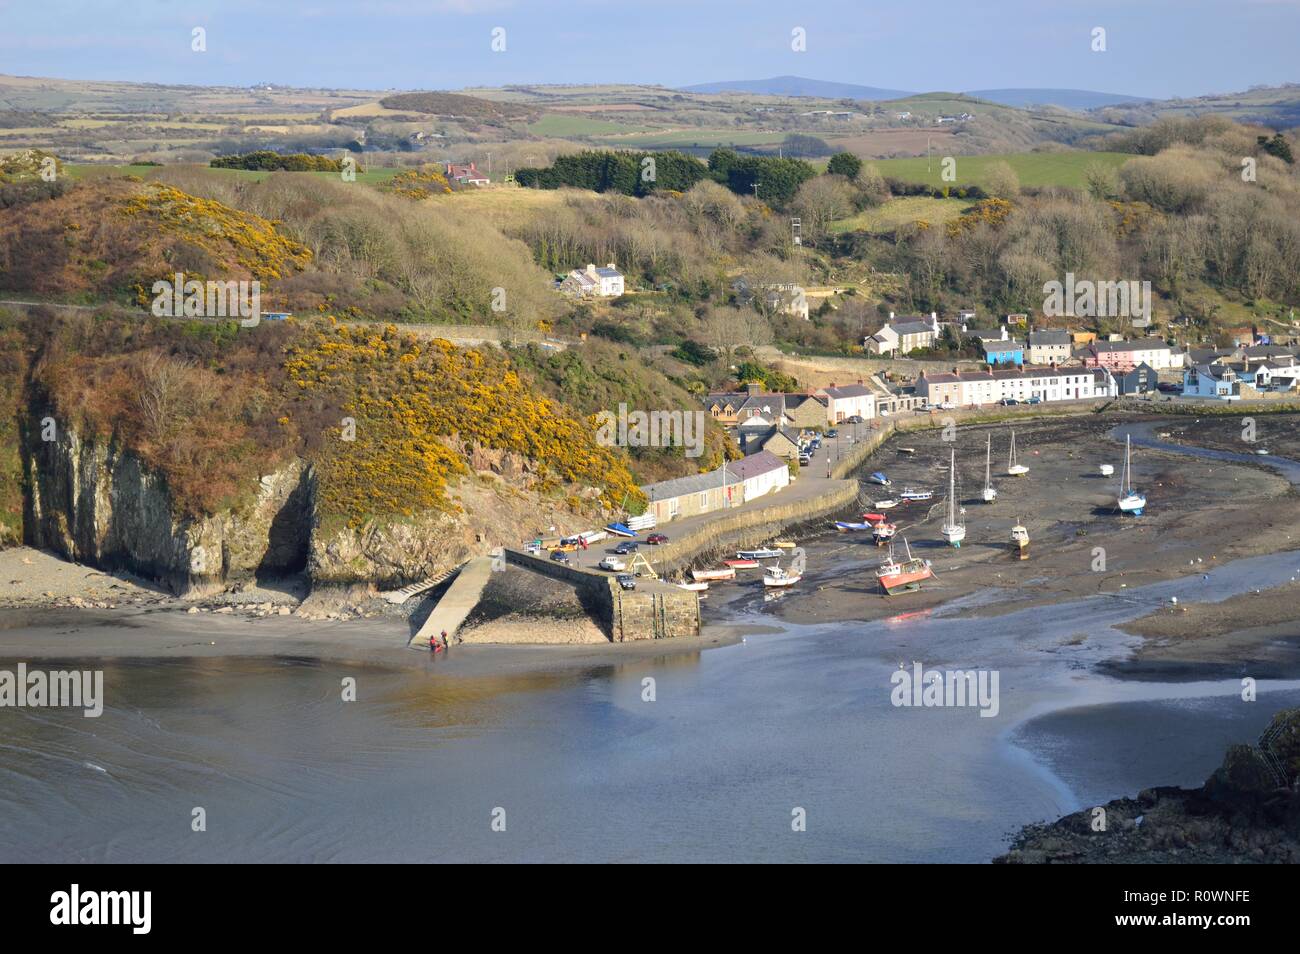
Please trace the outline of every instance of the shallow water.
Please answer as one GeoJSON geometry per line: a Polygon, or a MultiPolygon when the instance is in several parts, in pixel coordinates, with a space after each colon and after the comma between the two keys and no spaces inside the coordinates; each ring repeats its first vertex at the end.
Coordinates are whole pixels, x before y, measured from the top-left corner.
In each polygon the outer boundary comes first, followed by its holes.
{"type": "Polygon", "coordinates": [[[760,613],[761,602],[729,606],[730,621],[752,632],[743,643],[702,653],[501,677],[451,677],[424,661],[402,671],[312,660],[213,659],[119,661],[105,666],[106,709],[98,720],[70,710],[0,708],[0,861],[909,861],[988,861],[1021,826],[1159,784],[1197,785],[1218,764],[1227,742],[1255,740],[1273,710],[1300,702],[1300,682],[1261,683],[1259,702],[1241,703],[1239,681],[1152,683],[1107,678],[1092,668],[1137,642],[1112,628],[1171,599],[1213,600],[1281,584],[1300,572],[1300,553],[1244,559],[1193,577],[991,618],[963,618],[978,598],[873,623],[794,626],[760,613]],[[976,708],[911,708],[892,705],[890,676],[917,660],[928,668],[991,669],[999,673],[999,714],[984,719],[976,708]],[[342,701],[343,679],[356,679],[357,702],[342,701]],[[205,810],[206,831],[192,831],[194,808],[205,810]],[[791,830],[797,811],[806,815],[806,831],[791,830]]]}
{"type": "MultiPolygon", "coordinates": [[[[507,677],[452,677],[418,666],[406,672],[303,660],[131,661],[105,667],[106,711],[98,720],[67,710],[0,709],[0,860],[637,861],[987,861],[1019,826],[1150,785],[1200,781],[1220,759],[1225,741],[1254,739],[1273,697],[1269,685],[1244,722],[1235,683],[1145,684],[1094,676],[1089,667],[1131,639],[1108,628],[1191,582],[1146,587],[1121,600],[1101,598],[984,620],[931,615],[855,625],[782,626],[765,616],[742,616],[757,632],[740,644],[683,657],[507,677]],[[910,708],[891,705],[890,674],[916,659],[928,667],[993,668],[1000,673],[1000,712],[984,719],[975,708],[910,708]],[[1178,701],[1131,709],[1127,700],[1164,696],[1218,699],[1201,707],[1178,701]],[[1101,716],[1064,714],[1025,724],[1036,714],[1102,702],[1101,716]],[[341,679],[357,679],[357,702],[341,701],[341,679]],[[207,831],[191,831],[193,808],[205,808],[207,831]],[[807,831],[792,831],[794,810],[806,812],[807,831]],[[505,809],[505,832],[490,827],[497,808],[505,809]],[[654,701],[643,701],[645,678],[654,678],[654,701]],[[1116,745],[1110,763],[1096,754],[1116,745]]],[[[1254,580],[1293,572],[1294,555],[1278,555],[1218,568],[1198,594],[1233,591],[1246,573],[1254,580]]]]}

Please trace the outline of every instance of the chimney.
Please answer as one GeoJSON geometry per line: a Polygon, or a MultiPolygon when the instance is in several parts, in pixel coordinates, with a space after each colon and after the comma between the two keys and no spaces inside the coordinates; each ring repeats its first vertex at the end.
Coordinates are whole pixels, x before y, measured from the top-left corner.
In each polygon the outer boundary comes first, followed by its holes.
{"type": "Polygon", "coordinates": [[[593,263],[589,263],[586,267],[586,271],[588,275],[593,275],[597,272],[593,263]]]}
{"type": "Polygon", "coordinates": [[[616,267],[615,263],[611,262],[609,262],[606,267],[609,269],[615,269],[616,267]]]}
{"type": "Polygon", "coordinates": [[[745,384],[746,393],[750,395],[754,395],[759,394],[762,386],[761,383],[749,382],[745,384]]]}
{"type": "Polygon", "coordinates": [[[895,314],[892,310],[889,314],[889,319],[891,322],[895,320],[895,314]]]}

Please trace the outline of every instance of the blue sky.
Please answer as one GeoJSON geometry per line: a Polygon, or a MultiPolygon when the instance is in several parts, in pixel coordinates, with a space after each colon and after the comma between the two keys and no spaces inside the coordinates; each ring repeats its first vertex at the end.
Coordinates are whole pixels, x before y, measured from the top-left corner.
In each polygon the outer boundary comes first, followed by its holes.
{"type": "Polygon", "coordinates": [[[1024,87],[1080,88],[1157,97],[1197,95],[1300,80],[1293,51],[1300,34],[1300,0],[818,0],[814,4],[760,0],[421,0],[310,0],[213,0],[204,4],[180,0],[0,0],[0,74],[227,86],[264,82],[300,86],[443,89],[516,83],[628,82],[678,85],[788,74],[916,91],[1024,87]],[[1106,28],[1107,52],[1092,52],[1090,33],[1097,26],[1106,28]],[[191,51],[192,28],[207,30],[207,52],[191,51]],[[807,51],[791,50],[791,30],[806,30],[807,51]],[[505,28],[505,52],[491,51],[493,28],[505,28]]]}

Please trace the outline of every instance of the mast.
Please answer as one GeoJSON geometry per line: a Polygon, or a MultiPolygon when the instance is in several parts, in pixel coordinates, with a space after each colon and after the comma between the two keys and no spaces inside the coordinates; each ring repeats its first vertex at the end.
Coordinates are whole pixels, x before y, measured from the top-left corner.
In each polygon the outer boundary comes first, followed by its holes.
{"type": "Polygon", "coordinates": [[[1126,452],[1121,484],[1121,494],[1126,495],[1131,492],[1130,464],[1131,446],[1131,434],[1126,434],[1126,452]]]}
{"type": "Polygon", "coordinates": [[[955,448],[950,451],[950,483],[948,499],[948,524],[951,528],[956,526],[955,497],[955,448]]]}
{"type": "Polygon", "coordinates": [[[1011,431],[1011,436],[1008,467],[1009,469],[1014,466],[1016,461],[1015,454],[1015,439],[1014,430],[1011,431]]]}

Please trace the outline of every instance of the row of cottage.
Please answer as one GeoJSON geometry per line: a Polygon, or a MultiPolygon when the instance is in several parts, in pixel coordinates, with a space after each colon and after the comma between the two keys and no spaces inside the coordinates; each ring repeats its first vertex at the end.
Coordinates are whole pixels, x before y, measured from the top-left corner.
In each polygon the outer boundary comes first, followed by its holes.
{"type": "Polygon", "coordinates": [[[935,311],[928,316],[897,319],[893,313],[880,330],[864,339],[864,349],[871,354],[885,356],[903,355],[937,345],[946,327],[957,337],[977,340],[989,365],[1058,365],[1077,360],[1084,366],[1126,371],[1144,363],[1158,371],[1184,367],[1184,353],[1156,336],[1129,341],[1117,339],[1098,340],[1096,333],[1049,329],[1029,331],[1023,340],[1010,336],[1007,323],[994,330],[968,330],[967,319],[973,319],[974,312],[961,312],[956,322],[940,322],[935,311]]]}

